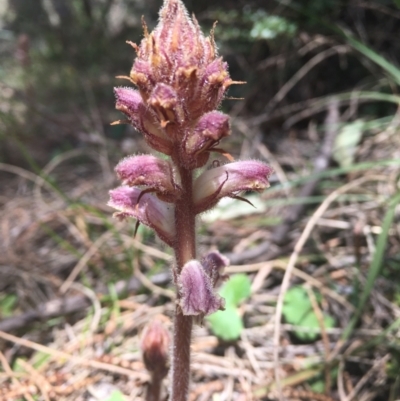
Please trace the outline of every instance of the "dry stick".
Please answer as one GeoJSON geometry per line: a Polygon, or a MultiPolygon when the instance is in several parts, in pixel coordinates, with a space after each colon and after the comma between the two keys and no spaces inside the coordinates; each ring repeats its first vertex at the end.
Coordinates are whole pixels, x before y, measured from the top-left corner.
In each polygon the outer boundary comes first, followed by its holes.
{"type": "Polygon", "coordinates": [[[138,372],[110,364],[89,359],[86,357],[82,357],[68,354],[68,353],[51,348],[31,341],[23,338],[19,338],[13,335],[0,331],[0,337],[2,339],[19,345],[25,347],[57,357],[61,359],[65,359],[83,366],[90,367],[94,369],[104,370],[113,373],[134,378],[143,381],[148,381],[148,373],[138,372]]]}
{"type": "Polygon", "coordinates": [[[44,401],[50,401],[49,392],[51,391],[52,387],[45,377],[36,370],[27,362],[21,358],[18,362],[30,376],[30,377],[40,391],[42,396],[43,396],[44,401]]]}
{"type": "Polygon", "coordinates": [[[315,294],[308,285],[305,287],[307,292],[314,312],[317,318],[321,333],[321,337],[322,337],[325,354],[325,364],[324,368],[325,382],[325,394],[328,396],[331,388],[331,373],[329,364],[330,356],[330,348],[329,339],[324,322],[324,317],[320,307],[319,306],[315,294]]]}
{"type": "Polygon", "coordinates": [[[302,250],[314,227],[319,219],[326,211],[330,205],[338,197],[347,191],[364,183],[369,181],[386,180],[387,178],[383,176],[372,176],[368,177],[363,177],[349,183],[337,189],[328,196],[310,218],[307,224],[295,246],[290,258],[284,275],[277,303],[275,317],[275,323],[273,343],[274,345],[274,361],[275,379],[279,395],[280,401],[284,401],[279,374],[279,362],[280,340],[280,333],[282,313],[283,303],[285,294],[289,286],[292,273],[300,253],[302,250]]]}
{"type": "Polygon", "coordinates": [[[141,272],[138,258],[136,255],[133,261],[134,273],[135,275],[145,288],[149,289],[152,294],[157,295],[161,295],[170,298],[171,300],[175,300],[177,294],[173,291],[168,289],[165,289],[154,284],[145,274],[141,272]]]}
{"type": "Polygon", "coordinates": [[[349,394],[342,400],[340,401],[352,401],[361,389],[368,381],[371,377],[374,372],[379,368],[381,368],[389,359],[391,354],[387,354],[382,358],[374,363],[374,364],[370,369],[360,380],[349,394]]]}
{"type": "MultiPolygon", "coordinates": [[[[13,372],[6,358],[2,352],[0,350],[0,362],[2,366],[4,371],[11,379],[13,383],[17,388],[19,383],[15,377],[13,372]]],[[[27,400],[28,401],[34,401],[33,397],[26,391],[21,392],[27,400]]],[[[1,388],[0,391],[1,393],[1,388]]]]}
{"type": "Polygon", "coordinates": [[[3,163],[0,163],[0,170],[2,170],[8,172],[12,174],[18,175],[35,183],[37,182],[41,185],[45,187],[50,191],[54,193],[57,197],[63,201],[64,201],[62,198],[46,180],[40,176],[22,168],[15,166],[3,163]]]}
{"type": "Polygon", "coordinates": [[[79,260],[72,270],[67,278],[61,286],[59,290],[63,294],[67,292],[77,277],[87,265],[92,257],[98,252],[101,247],[107,240],[115,234],[111,231],[106,232],[101,235],[91,246],[86,252],[79,260]]]}

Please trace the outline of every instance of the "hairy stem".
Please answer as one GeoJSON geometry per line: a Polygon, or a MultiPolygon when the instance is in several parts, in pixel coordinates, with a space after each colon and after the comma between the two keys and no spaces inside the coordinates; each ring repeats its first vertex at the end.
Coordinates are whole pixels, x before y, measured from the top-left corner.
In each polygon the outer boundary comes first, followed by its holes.
{"type": "Polygon", "coordinates": [[[161,389],[162,382],[163,380],[163,376],[153,374],[151,378],[151,380],[148,386],[146,396],[146,401],[160,401],[161,389]]]}
{"type": "MultiPolygon", "coordinates": [[[[180,167],[181,182],[183,193],[180,199],[176,204],[176,212],[175,219],[177,238],[174,248],[175,253],[177,274],[179,273],[186,262],[196,257],[195,224],[195,216],[193,204],[192,183],[192,171],[180,167]]],[[[173,339],[172,364],[172,386],[171,390],[170,401],[187,401],[190,378],[190,354],[191,334],[193,322],[192,317],[183,315],[179,306],[177,306],[175,315],[173,339]]]]}

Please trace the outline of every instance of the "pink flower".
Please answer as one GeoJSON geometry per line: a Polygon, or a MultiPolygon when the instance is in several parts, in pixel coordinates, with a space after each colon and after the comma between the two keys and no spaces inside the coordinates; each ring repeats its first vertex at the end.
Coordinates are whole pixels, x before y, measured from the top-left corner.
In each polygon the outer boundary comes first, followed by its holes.
{"type": "Polygon", "coordinates": [[[171,202],[177,199],[180,195],[180,187],[175,176],[172,163],[169,161],[162,160],[152,155],[141,155],[137,156],[130,156],[119,162],[115,169],[119,179],[121,180],[124,185],[133,186],[145,186],[147,192],[155,192],[160,199],[167,202],[171,202]]]}
{"type": "Polygon", "coordinates": [[[150,194],[146,193],[137,188],[133,188],[126,186],[122,186],[110,191],[110,199],[108,205],[120,211],[114,215],[121,219],[128,217],[133,217],[143,224],[152,228],[164,242],[171,246],[175,239],[174,210],[174,206],[160,200],[156,197],[150,194]]]}
{"type": "Polygon", "coordinates": [[[209,153],[219,142],[222,139],[230,134],[229,116],[217,111],[213,111],[208,113],[207,113],[201,117],[192,131],[190,131],[184,141],[184,147],[182,150],[182,160],[188,167],[195,168],[202,167],[207,161],[209,157],[209,153]]]}
{"type": "Polygon", "coordinates": [[[149,146],[158,151],[168,155],[172,155],[173,144],[166,134],[164,129],[161,126],[158,120],[157,114],[143,102],[142,98],[138,91],[131,88],[119,87],[114,89],[116,100],[116,108],[125,114],[128,118],[131,124],[139,131],[143,134],[145,139],[149,146]]]}
{"type": "Polygon", "coordinates": [[[227,196],[234,197],[242,191],[253,191],[260,192],[270,186],[268,179],[273,171],[270,167],[263,163],[258,161],[240,161],[229,163],[203,172],[194,182],[194,200],[196,213],[200,213],[216,205],[220,199],[227,196]]]}
{"type": "Polygon", "coordinates": [[[190,315],[204,317],[204,316],[224,309],[224,299],[214,292],[212,280],[200,262],[196,260],[191,260],[184,265],[178,279],[178,283],[180,294],[180,306],[184,315],[190,315]]]}
{"type": "Polygon", "coordinates": [[[230,79],[226,63],[218,57],[212,31],[209,37],[204,36],[195,18],[190,18],[181,0],[166,0],[160,12],[160,22],[151,34],[145,26],[144,37],[140,45],[132,44],[138,53],[129,77],[139,91],[127,88],[116,88],[116,108],[128,116],[130,123],[143,134],[146,141],[153,149],[168,155],[192,169],[202,166],[207,162],[209,156],[207,152],[223,137],[229,134],[228,117],[221,113],[213,112],[220,104],[228,87],[235,83],[230,79]],[[200,125],[193,130],[193,126],[198,119],[200,125]],[[183,145],[187,138],[189,143],[183,145]],[[202,116],[210,112],[209,116],[202,116]]]}

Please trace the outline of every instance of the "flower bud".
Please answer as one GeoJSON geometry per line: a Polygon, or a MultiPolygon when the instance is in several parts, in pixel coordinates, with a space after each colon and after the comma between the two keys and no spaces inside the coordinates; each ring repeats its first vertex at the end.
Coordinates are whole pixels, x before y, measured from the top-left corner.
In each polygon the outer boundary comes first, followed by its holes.
{"type": "Polygon", "coordinates": [[[180,194],[180,189],[179,185],[175,183],[172,166],[171,162],[162,160],[152,155],[141,155],[139,156],[129,156],[119,162],[115,169],[119,179],[123,182],[124,185],[133,186],[145,186],[149,192],[155,192],[160,199],[167,202],[171,202],[177,199],[180,194]]]}
{"type": "Polygon", "coordinates": [[[186,315],[198,316],[202,318],[207,315],[224,309],[224,299],[214,292],[211,278],[200,263],[196,260],[191,260],[184,265],[178,278],[178,284],[180,292],[180,304],[183,314],[186,315]]]}
{"type": "Polygon", "coordinates": [[[230,134],[229,117],[221,112],[213,111],[202,116],[193,130],[185,141],[185,145],[182,157],[188,168],[195,168],[202,167],[207,161],[209,157],[209,152],[204,153],[204,151],[210,151],[223,138],[230,134]]]}
{"type": "Polygon", "coordinates": [[[172,154],[173,144],[165,133],[157,119],[156,114],[152,114],[151,110],[143,101],[138,91],[129,88],[119,87],[114,89],[116,100],[116,108],[127,116],[132,125],[143,134],[145,139],[149,146],[158,151],[168,155],[172,154]]]}
{"type": "Polygon", "coordinates": [[[273,170],[268,166],[261,162],[255,161],[239,161],[237,162],[229,163],[219,167],[213,168],[204,172],[195,180],[193,193],[196,213],[200,213],[216,205],[221,198],[228,196],[234,197],[241,191],[253,191],[260,192],[269,186],[268,178],[272,174],[273,170]]]}
{"type": "Polygon", "coordinates": [[[176,92],[172,86],[160,83],[155,86],[147,103],[151,106],[158,116],[161,127],[163,127],[168,137],[172,138],[172,140],[181,138],[183,134],[179,132],[180,124],[183,121],[184,113],[176,92]]]}
{"type": "Polygon", "coordinates": [[[110,191],[110,200],[107,204],[121,212],[114,213],[116,217],[123,219],[127,217],[133,217],[141,223],[154,229],[160,238],[171,247],[175,238],[174,211],[174,206],[160,200],[156,197],[137,188],[133,188],[126,186],[122,186],[110,191]]]}
{"type": "Polygon", "coordinates": [[[140,347],[142,351],[143,361],[146,369],[160,380],[166,376],[169,368],[168,360],[168,356],[170,341],[170,337],[168,331],[160,320],[154,320],[145,326],[142,334],[140,347]]]}

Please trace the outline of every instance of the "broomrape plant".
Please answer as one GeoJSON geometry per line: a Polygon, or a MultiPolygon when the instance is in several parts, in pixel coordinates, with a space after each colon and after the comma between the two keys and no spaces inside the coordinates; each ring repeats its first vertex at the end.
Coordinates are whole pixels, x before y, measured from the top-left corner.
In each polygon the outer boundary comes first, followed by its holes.
{"type": "Polygon", "coordinates": [[[269,186],[268,178],[272,172],[271,168],[259,161],[232,161],[232,157],[219,147],[221,140],[230,134],[229,116],[217,110],[230,85],[242,83],[233,81],[229,76],[227,63],[218,57],[213,28],[208,38],[204,36],[195,17],[190,18],[181,0],[165,0],[160,12],[160,20],[153,32],[149,33],[144,22],[144,37],[139,46],[130,42],[137,54],[129,78],[136,88],[124,87],[115,88],[116,108],[125,114],[131,124],[142,133],[147,144],[156,151],[168,156],[167,160],[151,155],[136,155],[125,158],[114,168],[123,185],[111,191],[109,205],[118,210],[115,216],[120,219],[135,218],[138,222],[151,227],[164,242],[174,250],[175,262],[172,268],[177,294],[177,301],[173,333],[170,401],[187,401],[190,376],[190,345],[193,320],[201,322],[205,316],[224,308],[224,300],[215,292],[215,288],[225,276],[221,272],[230,262],[216,250],[199,258],[196,253],[196,216],[215,206],[222,197],[232,197],[242,199],[237,195],[242,191],[261,191],[269,186]],[[213,152],[225,155],[229,162],[222,164],[211,158],[213,152]]]}

